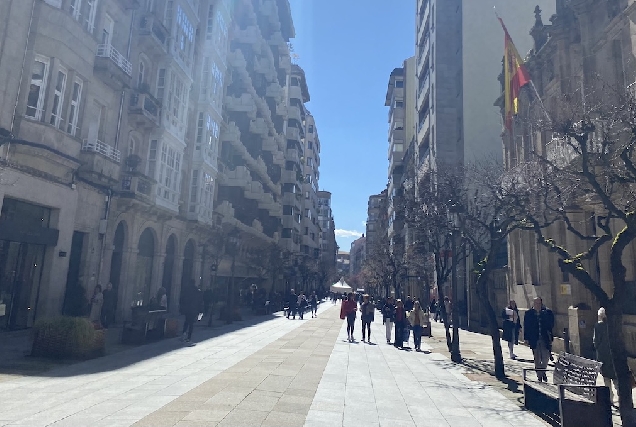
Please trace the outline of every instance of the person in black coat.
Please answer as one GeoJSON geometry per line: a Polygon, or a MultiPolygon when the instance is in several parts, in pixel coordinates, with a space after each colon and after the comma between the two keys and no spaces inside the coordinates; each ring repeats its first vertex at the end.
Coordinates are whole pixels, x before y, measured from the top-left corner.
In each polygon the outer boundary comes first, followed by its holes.
{"type": "Polygon", "coordinates": [[[554,320],[553,312],[544,306],[540,297],[536,297],[533,302],[533,308],[526,312],[524,318],[524,340],[527,341],[533,352],[535,367],[537,370],[537,376],[539,381],[547,381],[547,377],[545,372],[551,352],[553,336],[554,320]]]}
{"type": "Polygon", "coordinates": [[[383,320],[383,324],[385,325],[385,329],[387,344],[390,344],[393,326],[393,324],[395,317],[395,310],[396,308],[392,297],[389,296],[386,301],[382,308],[383,320]]]}
{"type": "Polygon", "coordinates": [[[286,316],[289,320],[290,314],[293,315],[293,319],[295,319],[296,315],[296,310],[298,297],[295,292],[292,288],[288,297],[288,307],[287,316],[286,316]]]}
{"type": "Polygon", "coordinates": [[[197,320],[198,314],[202,312],[203,306],[203,301],[200,289],[195,285],[195,281],[193,280],[187,284],[183,290],[181,311],[185,316],[185,320],[183,328],[182,339],[186,342],[190,342],[192,336],[194,324],[197,320]]]}
{"type": "Polygon", "coordinates": [[[513,352],[514,347],[518,342],[519,331],[521,328],[521,324],[518,310],[516,302],[514,300],[510,300],[509,305],[502,310],[503,326],[503,330],[502,339],[508,342],[508,346],[511,359],[515,360],[517,356],[513,352]]]}

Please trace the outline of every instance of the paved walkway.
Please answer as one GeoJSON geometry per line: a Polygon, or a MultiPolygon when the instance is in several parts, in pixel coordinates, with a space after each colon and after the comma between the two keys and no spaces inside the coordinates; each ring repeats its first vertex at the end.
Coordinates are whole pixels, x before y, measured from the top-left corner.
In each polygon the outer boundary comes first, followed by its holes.
{"type": "MultiPolygon", "coordinates": [[[[381,319],[373,325],[375,344],[346,342],[345,326],[338,316],[339,309],[329,302],[322,304],[318,319],[288,320],[279,315],[269,320],[213,337],[202,328],[195,331],[195,338],[204,339],[193,347],[182,347],[175,339],[145,346],[95,360],[55,369],[44,374],[0,382],[0,426],[154,426],[188,427],[199,426],[385,426],[544,426],[542,422],[489,386],[466,378],[461,367],[455,366],[441,353],[401,351],[385,343],[381,319]]],[[[425,340],[421,348],[431,350],[425,340]]]]}

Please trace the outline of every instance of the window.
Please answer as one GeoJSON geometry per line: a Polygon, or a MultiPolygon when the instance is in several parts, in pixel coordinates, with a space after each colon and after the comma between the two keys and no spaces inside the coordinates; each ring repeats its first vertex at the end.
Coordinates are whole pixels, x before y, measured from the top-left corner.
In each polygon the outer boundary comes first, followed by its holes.
{"type": "Polygon", "coordinates": [[[402,80],[396,80],[395,83],[395,88],[403,88],[404,86],[404,81],[402,80]]]}
{"type": "Polygon", "coordinates": [[[83,86],[82,81],[76,78],[73,84],[73,90],[71,95],[69,117],[68,115],[67,131],[70,135],[75,136],[77,132],[77,128],[79,113],[79,109],[81,100],[82,88],[83,86]]]}
{"type": "Polygon", "coordinates": [[[313,167],[313,158],[309,157],[308,159],[307,157],[307,165],[311,167],[312,165],[313,167]]]}
{"type": "Polygon", "coordinates": [[[173,7],[174,1],[170,0],[166,3],[166,7],[164,17],[164,25],[171,31],[172,27],[173,11],[173,7]]]}
{"type": "Polygon", "coordinates": [[[101,43],[105,45],[111,45],[113,32],[114,30],[114,22],[112,18],[108,15],[106,15],[105,18],[104,27],[102,31],[102,34],[101,43]]]}
{"type": "Polygon", "coordinates": [[[404,106],[404,102],[402,101],[395,101],[395,107],[398,108],[403,108],[404,106]]]}
{"type": "Polygon", "coordinates": [[[216,17],[217,26],[216,43],[218,47],[219,51],[223,52],[227,49],[228,37],[228,31],[227,24],[225,21],[225,19],[220,11],[218,11],[216,17]]]}
{"type": "Polygon", "coordinates": [[[296,77],[292,77],[291,80],[291,86],[299,86],[299,79],[296,77]]]}
{"type": "Polygon", "coordinates": [[[57,8],[61,8],[62,4],[62,0],[44,0],[45,2],[46,3],[52,6],[57,8]]]}
{"type": "Polygon", "coordinates": [[[206,128],[208,132],[208,138],[207,142],[208,146],[208,149],[214,151],[214,147],[216,147],[219,137],[220,131],[220,127],[218,123],[207,114],[207,119],[206,128]]]}
{"type": "Polygon", "coordinates": [[[179,4],[177,7],[177,46],[185,55],[189,57],[191,52],[192,45],[194,40],[194,28],[186,14],[183,10],[179,4]]]}
{"type": "Polygon", "coordinates": [[[153,12],[154,10],[154,0],[144,0],[144,7],[145,11],[149,12],[153,12]]]}
{"type": "Polygon", "coordinates": [[[33,64],[31,82],[27,101],[26,116],[40,120],[42,115],[48,75],[49,59],[41,56],[37,55],[33,64]]]}
{"type": "Polygon", "coordinates": [[[198,116],[197,124],[197,128],[196,141],[197,149],[199,149],[203,139],[204,125],[204,113],[200,112],[198,116]]]}
{"type": "Polygon", "coordinates": [[[156,96],[158,100],[163,100],[164,96],[165,87],[166,75],[166,69],[162,68],[158,70],[157,81],[156,96]]]}
{"type": "Polygon", "coordinates": [[[193,213],[196,212],[196,207],[198,187],[198,179],[199,171],[197,170],[193,170],[192,175],[191,186],[190,203],[190,207],[189,211],[193,213]]]}
{"type": "Polygon", "coordinates": [[[79,20],[80,16],[81,2],[81,0],[71,0],[70,3],[69,10],[71,14],[71,15],[75,20],[79,20]]]}
{"type": "Polygon", "coordinates": [[[52,110],[50,119],[49,123],[57,128],[59,128],[62,122],[62,118],[61,118],[63,106],[67,75],[66,70],[59,68],[57,75],[56,83],[54,91],[54,96],[52,110]]]}
{"type": "Polygon", "coordinates": [[[394,144],[393,147],[393,152],[403,152],[403,144],[394,144]]]}
{"type": "Polygon", "coordinates": [[[138,145],[136,142],[136,140],[132,135],[129,139],[128,150],[128,156],[132,156],[130,155],[136,154],[136,150],[138,145]]]}
{"type": "Polygon", "coordinates": [[[314,132],[314,127],[313,125],[309,125],[308,129],[308,133],[313,134],[314,132]]]}
{"type": "Polygon", "coordinates": [[[308,146],[309,150],[313,150],[313,142],[311,141],[309,141],[308,146]]]}
{"type": "Polygon", "coordinates": [[[214,106],[220,109],[221,107],[223,91],[223,74],[217,64],[213,62],[212,67],[212,72],[214,80],[213,86],[212,98],[214,106]]]}
{"type": "MultiPolygon", "coordinates": [[[[94,27],[96,14],[97,4],[98,0],[87,0],[87,11],[86,28],[88,32],[92,34],[94,31],[94,27]]],[[[112,24],[111,26],[111,35],[112,33],[112,24]]],[[[107,20],[111,18],[107,16],[107,20]]],[[[80,1],[82,0],[77,0],[80,1]]]]}
{"type": "Polygon", "coordinates": [[[137,88],[141,88],[145,78],[145,66],[143,61],[140,57],[139,64],[139,66],[137,84],[137,88]]]}
{"type": "Polygon", "coordinates": [[[179,184],[180,168],[181,154],[176,152],[176,150],[164,143],[161,147],[161,154],[160,165],[157,189],[157,195],[170,202],[176,205],[177,201],[179,184]]]}
{"type": "Polygon", "coordinates": [[[156,140],[151,140],[150,145],[148,157],[148,170],[147,172],[148,176],[154,179],[156,170],[157,151],[157,147],[158,141],[156,140]]]}
{"type": "Polygon", "coordinates": [[[211,65],[211,61],[210,57],[205,57],[203,61],[203,66],[201,82],[201,94],[207,96],[210,80],[211,65]]]}
{"type": "Polygon", "coordinates": [[[214,25],[214,6],[210,4],[208,11],[207,19],[206,32],[206,40],[212,40],[213,36],[214,25]]]}

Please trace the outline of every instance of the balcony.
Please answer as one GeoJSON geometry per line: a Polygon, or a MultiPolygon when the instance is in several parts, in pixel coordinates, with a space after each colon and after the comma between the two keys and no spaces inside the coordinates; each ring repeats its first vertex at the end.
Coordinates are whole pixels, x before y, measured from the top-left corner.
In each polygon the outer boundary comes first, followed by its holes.
{"type": "Polygon", "coordinates": [[[250,187],[252,182],[251,176],[248,170],[245,166],[237,166],[234,170],[228,169],[225,170],[225,175],[223,178],[223,184],[229,186],[240,187],[246,189],[250,187]]]}
{"type": "Polygon", "coordinates": [[[299,174],[295,171],[283,170],[281,174],[281,179],[283,183],[295,183],[299,181],[299,174]]]}
{"type": "Polygon", "coordinates": [[[147,93],[143,93],[136,91],[130,95],[129,112],[131,120],[135,122],[138,127],[150,130],[159,127],[161,115],[159,101],[147,93]]]}
{"type": "Polygon", "coordinates": [[[282,87],[277,83],[273,83],[269,84],[266,90],[266,97],[270,97],[275,99],[277,101],[282,102],[284,94],[284,91],[282,87]]]}
{"type": "Polygon", "coordinates": [[[299,123],[303,123],[302,122],[301,110],[299,106],[290,105],[288,108],[288,119],[294,119],[298,121],[299,123]]]}
{"type": "Polygon", "coordinates": [[[294,127],[288,126],[286,135],[288,139],[296,141],[300,141],[301,139],[300,131],[298,128],[294,127]]]}
{"type": "Polygon", "coordinates": [[[257,108],[256,104],[251,94],[245,93],[239,98],[231,96],[226,96],[224,105],[229,111],[238,112],[243,112],[247,113],[251,117],[256,118],[257,108]]]}
{"type": "Polygon", "coordinates": [[[234,39],[237,43],[251,46],[255,54],[260,54],[261,50],[261,41],[262,37],[259,29],[256,25],[252,25],[243,30],[239,29],[234,33],[234,39]]]}
{"type": "Polygon", "coordinates": [[[422,107],[427,96],[428,96],[430,89],[430,73],[427,73],[424,79],[420,85],[419,88],[417,98],[417,108],[419,111],[422,107]]]}
{"type": "Polygon", "coordinates": [[[142,51],[148,55],[158,59],[168,54],[169,48],[168,42],[169,38],[169,32],[155,15],[151,14],[146,14],[140,18],[139,25],[139,43],[141,51],[142,51]]]}
{"type": "Polygon", "coordinates": [[[421,143],[425,138],[430,129],[430,110],[426,115],[425,119],[421,121],[420,121],[417,134],[417,139],[418,143],[421,143]]]}
{"type": "Polygon", "coordinates": [[[94,67],[94,71],[98,75],[112,88],[116,90],[121,90],[126,87],[130,86],[132,71],[132,64],[118,51],[112,45],[102,44],[98,45],[94,67]]]}
{"type": "Polygon", "coordinates": [[[233,209],[232,204],[227,201],[224,201],[219,204],[215,207],[215,212],[225,218],[234,218],[235,212],[234,207],[233,209]]]}
{"type": "Polygon", "coordinates": [[[254,134],[263,136],[267,136],[269,131],[268,127],[263,118],[258,118],[255,120],[251,120],[250,123],[249,127],[249,131],[254,134]]]}
{"type": "Polygon", "coordinates": [[[140,201],[147,204],[154,205],[156,197],[156,181],[153,179],[138,172],[132,172],[128,171],[125,172],[121,182],[121,197],[125,199],[132,199],[140,201]]]}
{"type": "Polygon", "coordinates": [[[286,152],[286,160],[295,162],[296,163],[300,163],[301,156],[298,150],[296,149],[287,149],[286,152]]]}
{"type": "Polygon", "coordinates": [[[89,141],[88,139],[84,139],[82,147],[82,151],[98,153],[116,163],[119,164],[121,160],[121,152],[109,145],[98,140],[89,141]]]}
{"type": "Polygon", "coordinates": [[[258,201],[262,198],[264,194],[263,187],[261,183],[256,181],[252,181],[249,186],[245,189],[244,198],[258,201]]]}
{"type": "Polygon", "coordinates": [[[426,42],[422,46],[418,46],[418,52],[419,50],[416,68],[416,76],[420,77],[420,76],[424,75],[422,74],[428,70],[424,70],[424,65],[428,58],[430,50],[430,38],[427,38],[426,42]]]}
{"type": "Polygon", "coordinates": [[[84,140],[80,154],[80,159],[81,163],[78,172],[81,177],[95,184],[108,186],[113,185],[117,182],[119,176],[121,155],[120,151],[115,149],[109,145],[97,140],[92,141],[84,140]]]}

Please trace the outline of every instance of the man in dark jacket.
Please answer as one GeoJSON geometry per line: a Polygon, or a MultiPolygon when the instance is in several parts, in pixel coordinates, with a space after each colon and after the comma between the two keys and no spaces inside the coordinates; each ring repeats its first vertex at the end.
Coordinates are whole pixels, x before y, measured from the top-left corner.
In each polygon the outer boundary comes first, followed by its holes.
{"type": "Polygon", "coordinates": [[[385,326],[387,344],[390,344],[391,340],[391,335],[393,327],[393,324],[395,316],[395,306],[392,297],[388,297],[385,304],[382,308],[383,319],[383,323],[385,326]]]}
{"type": "Polygon", "coordinates": [[[182,340],[189,343],[191,340],[194,324],[197,320],[198,314],[202,312],[203,302],[200,289],[195,285],[195,281],[193,280],[187,284],[183,290],[182,303],[181,311],[185,316],[185,320],[183,328],[182,340]]]}
{"type": "Polygon", "coordinates": [[[536,297],[533,302],[533,308],[526,312],[524,318],[524,340],[527,341],[533,352],[534,357],[535,369],[542,371],[537,371],[538,381],[547,381],[547,377],[545,372],[551,352],[553,336],[554,320],[553,312],[544,306],[540,297],[536,297]]]}
{"type": "Polygon", "coordinates": [[[287,316],[286,316],[289,320],[290,314],[293,315],[293,319],[295,319],[296,315],[296,310],[298,297],[295,292],[292,288],[288,297],[288,307],[287,316]]]}

